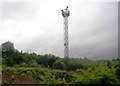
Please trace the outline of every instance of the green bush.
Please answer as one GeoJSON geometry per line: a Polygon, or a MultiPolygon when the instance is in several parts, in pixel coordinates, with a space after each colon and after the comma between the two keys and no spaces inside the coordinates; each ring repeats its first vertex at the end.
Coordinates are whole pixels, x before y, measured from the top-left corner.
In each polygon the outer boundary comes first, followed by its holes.
{"type": "Polygon", "coordinates": [[[118,64],[116,66],[116,70],[115,74],[119,80],[120,78],[120,59],[116,60],[118,61],[118,64]]]}
{"type": "Polygon", "coordinates": [[[57,61],[53,64],[53,68],[60,69],[64,69],[64,62],[61,60],[55,60],[57,61]]]}

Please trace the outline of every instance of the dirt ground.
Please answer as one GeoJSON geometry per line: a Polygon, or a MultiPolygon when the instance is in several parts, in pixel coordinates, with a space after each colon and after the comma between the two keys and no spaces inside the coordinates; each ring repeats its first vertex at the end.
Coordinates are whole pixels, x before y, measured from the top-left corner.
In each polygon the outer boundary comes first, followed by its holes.
{"type": "Polygon", "coordinates": [[[12,75],[5,73],[3,73],[2,76],[2,84],[37,84],[38,82],[39,81],[35,79],[30,75],[12,75]]]}

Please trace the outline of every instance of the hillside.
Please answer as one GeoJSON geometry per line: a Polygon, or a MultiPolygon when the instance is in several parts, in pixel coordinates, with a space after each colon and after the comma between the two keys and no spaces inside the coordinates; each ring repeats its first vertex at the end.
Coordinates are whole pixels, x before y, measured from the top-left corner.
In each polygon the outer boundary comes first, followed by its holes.
{"type": "Polygon", "coordinates": [[[119,86],[120,84],[120,61],[119,59],[107,60],[102,60],[94,61],[90,60],[87,58],[70,58],[67,62],[67,70],[64,70],[64,59],[51,54],[41,55],[34,53],[29,53],[31,54],[20,52],[14,52],[13,50],[9,49],[9,50],[2,52],[2,75],[2,83],[5,84],[44,84],[49,85],[58,84],[62,84],[69,85],[78,84],[81,86],[92,86],[90,85],[97,86],[119,86]]]}

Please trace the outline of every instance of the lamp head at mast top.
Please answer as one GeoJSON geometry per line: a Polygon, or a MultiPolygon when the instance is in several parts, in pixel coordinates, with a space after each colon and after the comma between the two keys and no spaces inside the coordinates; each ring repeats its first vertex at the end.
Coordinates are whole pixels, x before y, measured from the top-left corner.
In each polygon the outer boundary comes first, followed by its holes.
{"type": "Polygon", "coordinates": [[[66,6],[66,9],[61,10],[62,12],[62,16],[65,17],[69,17],[70,16],[70,12],[68,8],[68,6],[66,6]]]}

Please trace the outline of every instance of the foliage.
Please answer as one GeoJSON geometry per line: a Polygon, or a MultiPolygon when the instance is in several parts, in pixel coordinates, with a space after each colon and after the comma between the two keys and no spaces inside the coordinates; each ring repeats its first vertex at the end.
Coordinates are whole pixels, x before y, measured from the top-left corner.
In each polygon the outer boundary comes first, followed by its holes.
{"type": "Polygon", "coordinates": [[[64,69],[64,63],[62,59],[58,59],[58,61],[57,59],[53,65],[53,68],[60,69],[64,69]]]}
{"type": "MultiPolygon", "coordinates": [[[[64,64],[65,66],[64,59],[50,54],[42,55],[38,55],[34,53],[29,53],[31,54],[21,52],[5,51],[7,52],[3,52],[2,56],[3,58],[1,59],[2,61],[3,74],[7,75],[5,76],[10,76],[11,80],[12,81],[7,81],[11,83],[16,80],[16,75],[18,76],[25,75],[32,76],[37,82],[37,84],[67,84],[71,85],[74,84],[78,84],[82,86],[92,86],[90,85],[97,86],[119,86],[120,84],[120,60],[118,59],[108,60],[104,60],[92,61],[86,58],[72,58],[67,61],[67,65],[68,71],[64,70],[64,64]]],[[[3,82],[7,82],[5,81],[3,80],[3,82]]]]}
{"type": "Polygon", "coordinates": [[[116,72],[115,75],[118,76],[116,77],[120,79],[120,59],[117,59],[118,63],[116,66],[116,72]]]}

